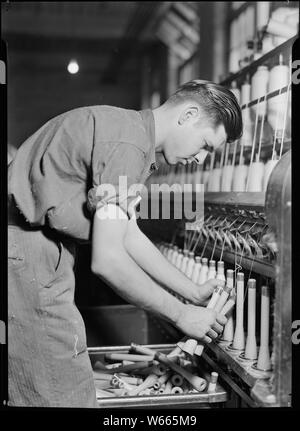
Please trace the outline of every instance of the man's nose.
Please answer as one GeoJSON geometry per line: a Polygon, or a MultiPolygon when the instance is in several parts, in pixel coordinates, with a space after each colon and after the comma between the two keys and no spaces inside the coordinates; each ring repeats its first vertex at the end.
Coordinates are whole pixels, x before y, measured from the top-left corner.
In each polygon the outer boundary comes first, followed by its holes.
{"type": "Polygon", "coordinates": [[[208,153],[208,151],[202,149],[202,150],[198,151],[200,152],[194,156],[194,158],[198,164],[203,164],[206,157],[208,153]]]}

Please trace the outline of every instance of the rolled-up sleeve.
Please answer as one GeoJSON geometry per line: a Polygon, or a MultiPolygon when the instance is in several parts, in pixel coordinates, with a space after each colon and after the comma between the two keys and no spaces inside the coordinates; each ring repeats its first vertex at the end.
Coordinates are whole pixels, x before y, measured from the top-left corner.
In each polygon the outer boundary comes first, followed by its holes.
{"type": "Polygon", "coordinates": [[[113,143],[109,143],[101,144],[101,150],[102,156],[96,151],[93,157],[92,163],[93,173],[93,187],[88,191],[87,204],[89,210],[93,212],[98,208],[109,203],[117,204],[126,212],[130,201],[138,195],[141,187],[140,180],[145,167],[146,159],[146,155],[144,151],[136,145],[131,143],[113,143]]]}

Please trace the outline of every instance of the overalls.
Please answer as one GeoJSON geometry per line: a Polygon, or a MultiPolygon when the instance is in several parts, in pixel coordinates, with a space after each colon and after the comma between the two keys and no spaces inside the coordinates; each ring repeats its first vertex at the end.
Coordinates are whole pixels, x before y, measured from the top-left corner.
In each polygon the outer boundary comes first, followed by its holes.
{"type": "Polygon", "coordinates": [[[73,270],[74,256],[69,243],[50,229],[34,229],[29,226],[18,212],[12,201],[9,201],[8,233],[8,356],[9,406],[97,407],[96,396],[91,365],[87,350],[85,327],[81,316],[74,302],[75,279],[73,270]]]}
{"type": "Polygon", "coordinates": [[[9,404],[16,406],[91,407],[97,407],[96,395],[91,365],[87,349],[84,321],[74,303],[75,282],[73,269],[74,257],[70,247],[71,241],[88,241],[91,237],[91,218],[99,201],[114,202],[119,198],[118,188],[114,195],[105,198],[98,194],[98,186],[103,183],[117,186],[120,176],[126,176],[129,186],[144,181],[155,167],[154,117],[150,109],[141,112],[106,106],[94,106],[76,109],[58,116],[48,122],[21,145],[8,169],[9,218],[8,281],[8,330],[9,404]]]}

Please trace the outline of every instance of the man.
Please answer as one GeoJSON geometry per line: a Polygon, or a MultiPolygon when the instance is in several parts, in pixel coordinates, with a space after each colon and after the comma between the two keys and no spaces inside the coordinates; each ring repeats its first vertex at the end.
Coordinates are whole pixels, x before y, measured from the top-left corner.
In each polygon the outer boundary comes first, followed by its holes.
{"type": "Polygon", "coordinates": [[[85,330],[82,318],[74,303],[73,241],[92,241],[92,271],[102,278],[121,296],[129,302],[168,320],[189,336],[207,342],[218,336],[226,322],[226,317],[200,306],[210,297],[217,282],[212,280],[198,287],[168,262],[138,228],[129,206],[136,197],[118,189],[119,177],[126,176],[128,185],[143,183],[155,168],[155,152],[162,152],[168,164],[186,163],[195,158],[201,163],[208,152],[240,137],[242,129],[241,112],[234,95],[228,90],[207,81],[191,81],[183,86],[161,106],[153,110],[135,111],[106,106],[95,106],[76,109],[58,116],[45,124],[21,146],[9,168],[9,302],[8,306],[9,372],[9,405],[32,406],[97,407],[91,366],[87,351],[85,330]],[[101,184],[112,184],[116,191],[113,195],[101,194],[101,184]],[[190,302],[185,304],[169,293],[162,286],[180,294],[190,302]]]}

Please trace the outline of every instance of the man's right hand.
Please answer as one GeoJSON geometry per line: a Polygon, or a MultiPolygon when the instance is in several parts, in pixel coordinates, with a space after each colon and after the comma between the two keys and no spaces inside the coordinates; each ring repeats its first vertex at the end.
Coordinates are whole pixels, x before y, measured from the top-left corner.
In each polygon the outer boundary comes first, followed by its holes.
{"type": "Polygon", "coordinates": [[[223,315],[217,312],[212,309],[208,309],[200,306],[196,306],[189,304],[183,305],[183,307],[179,316],[177,320],[176,325],[183,333],[195,339],[208,343],[212,342],[212,338],[217,338],[219,334],[223,333],[223,326],[227,323],[227,318],[223,315]]]}

